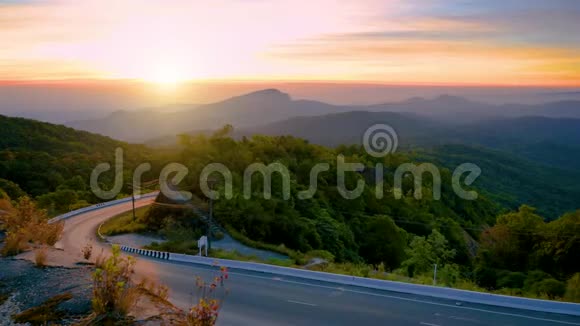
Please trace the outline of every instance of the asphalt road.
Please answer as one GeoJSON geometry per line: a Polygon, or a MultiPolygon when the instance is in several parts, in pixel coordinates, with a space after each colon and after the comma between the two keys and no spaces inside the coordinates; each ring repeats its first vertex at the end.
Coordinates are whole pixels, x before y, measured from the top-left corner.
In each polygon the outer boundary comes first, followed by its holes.
{"type": "MultiPolygon", "coordinates": [[[[227,286],[229,290],[223,309],[220,313],[218,325],[413,325],[436,326],[467,325],[580,325],[580,318],[576,317],[465,303],[459,304],[453,301],[347,286],[237,270],[231,270],[227,286]]],[[[138,275],[157,280],[170,288],[170,301],[186,310],[195,299],[195,277],[200,276],[207,280],[216,275],[216,271],[208,267],[166,261],[143,257],[139,257],[136,268],[138,275]]],[[[66,220],[64,234],[61,243],[66,252],[81,259],[80,249],[88,242],[93,243],[95,253],[110,249],[96,240],[95,232],[99,225],[110,217],[131,209],[131,202],[90,212],[66,220]]],[[[137,202],[137,207],[148,205],[154,199],[144,199],[137,202]]]]}

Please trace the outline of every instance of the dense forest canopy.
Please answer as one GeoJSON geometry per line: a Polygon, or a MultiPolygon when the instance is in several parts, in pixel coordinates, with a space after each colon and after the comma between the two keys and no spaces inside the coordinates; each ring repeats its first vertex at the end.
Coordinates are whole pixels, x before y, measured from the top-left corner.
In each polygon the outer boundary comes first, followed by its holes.
{"type": "MultiPolygon", "coordinates": [[[[482,174],[477,181],[477,186],[487,197],[510,210],[515,210],[523,204],[533,205],[542,216],[550,220],[556,219],[565,213],[578,209],[578,198],[580,198],[580,171],[573,169],[564,169],[559,165],[553,166],[531,161],[509,152],[486,148],[481,146],[472,146],[457,144],[443,145],[428,149],[416,150],[412,156],[416,159],[435,163],[436,165],[450,168],[466,162],[477,164],[482,170],[482,174]]],[[[559,158],[566,150],[549,156],[559,158]]],[[[542,148],[545,150],[556,146],[552,144],[547,144],[542,148]]],[[[567,159],[573,161],[575,157],[571,156],[567,159]]]]}
{"type": "Polygon", "coordinates": [[[361,260],[359,248],[368,238],[364,230],[371,221],[388,223],[395,220],[404,231],[427,236],[439,224],[443,225],[460,252],[457,259],[466,259],[467,251],[464,245],[462,226],[473,229],[492,224],[498,210],[497,206],[482,196],[476,201],[463,200],[455,196],[451,188],[451,172],[442,169],[442,200],[433,200],[431,193],[431,182],[426,175],[423,187],[424,198],[420,201],[413,198],[414,178],[403,178],[403,199],[396,200],[393,194],[394,171],[402,163],[411,161],[402,153],[379,159],[369,156],[361,146],[345,146],[334,149],[309,144],[303,140],[291,137],[270,137],[260,136],[236,141],[228,137],[183,136],[180,162],[184,162],[189,169],[188,179],[182,185],[194,185],[194,191],[201,197],[198,178],[203,168],[210,163],[222,163],[230,169],[233,175],[234,195],[232,199],[218,200],[215,205],[216,216],[224,225],[233,227],[252,239],[269,243],[281,244],[302,251],[317,249],[328,250],[340,260],[361,260]],[[242,194],[244,171],[253,162],[280,163],[287,167],[290,173],[291,198],[287,200],[283,199],[281,178],[275,174],[272,179],[272,199],[264,199],[262,195],[262,175],[253,174],[253,197],[247,201],[242,194]],[[337,188],[337,155],[344,154],[346,162],[364,163],[367,171],[346,173],[346,189],[354,189],[358,180],[365,180],[365,187],[361,197],[349,200],[343,198],[337,188]],[[329,163],[330,171],[319,174],[317,182],[318,188],[313,198],[304,200],[298,198],[296,193],[309,188],[311,167],[319,163],[329,163]],[[383,199],[377,199],[373,170],[378,162],[384,165],[383,199]]]}

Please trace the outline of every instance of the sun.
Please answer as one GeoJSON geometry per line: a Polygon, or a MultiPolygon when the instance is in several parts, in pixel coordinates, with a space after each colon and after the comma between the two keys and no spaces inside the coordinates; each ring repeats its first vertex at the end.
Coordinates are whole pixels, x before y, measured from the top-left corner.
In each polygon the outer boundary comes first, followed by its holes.
{"type": "Polygon", "coordinates": [[[173,88],[188,80],[188,77],[176,66],[167,65],[163,65],[158,67],[149,75],[143,79],[149,82],[155,84],[163,88],[173,88]]]}

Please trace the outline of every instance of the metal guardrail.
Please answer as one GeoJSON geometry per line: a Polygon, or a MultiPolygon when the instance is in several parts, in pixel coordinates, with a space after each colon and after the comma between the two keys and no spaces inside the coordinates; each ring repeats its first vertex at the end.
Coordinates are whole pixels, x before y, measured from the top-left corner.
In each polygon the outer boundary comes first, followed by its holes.
{"type": "Polygon", "coordinates": [[[159,251],[142,249],[125,246],[121,246],[120,249],[127,252],[146,256],[160,259],[169,260],[171,254],[167,252],[163,252],[159,251]]]}
{"type": "MultiPolygon", "coordinates": [[[[417,295],[436,298],[501,307],[560,314],[575,316],[580,316],[580,304],[516,297],[441,287],[397,282],[336,274],[257,263],[212,258],[148,250],[126,246],[120,246],[123,251],[164,260],[210,266],[220,266],[235,269],[312,280],[330,283],[373,289],[417,295]]],[[[53,222],[72,217],[86,212],[111,206],[130,201],[131,197],[96,205],[71,212],[57,217],[50,221],[53,222]]],[[[157,192],[140,196],[139,198],[148,198],[157,196],[157,192]]]]}
{"type": "MultiPolygon", "coordinates": [[[[71,217],[75,216],[91,211],[97,210],[103,208],[112,206],[131,201],[133,197],[129,197],[120,199],[101,203],[76,210],[60,215],[49,220],[48,223],[53,223],[70,218],[71,217]]],[[[156,197],[160,192],[153,192],[147,194],[135,196],[135,200],[145,198],[149,198],[156,197]]]]}

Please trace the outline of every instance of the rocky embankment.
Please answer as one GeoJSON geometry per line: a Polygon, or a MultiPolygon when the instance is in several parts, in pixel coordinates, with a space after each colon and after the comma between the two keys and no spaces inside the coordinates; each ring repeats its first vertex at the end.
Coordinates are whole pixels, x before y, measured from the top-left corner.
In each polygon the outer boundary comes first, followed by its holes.
{"type": "Polygon", "coordinates": [[[84,266],[76,268],[53,267],[37,268],[30,261],[8,258],[0,258],[0,325],[14,325],[12,317],[34,307],[38,307],[55,296],[69,294],[73,297],[59,304],[55,315],[59,315],[58,324],[63,325],[74,324],[91,312],[91,299],[92,287],[91,276],[92,268],[84,266]]]}

